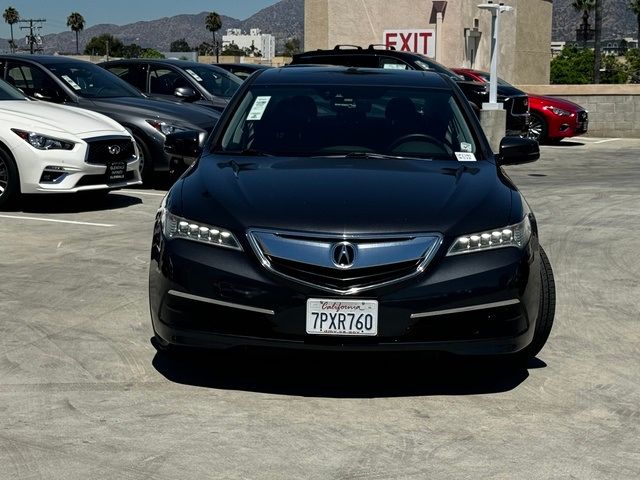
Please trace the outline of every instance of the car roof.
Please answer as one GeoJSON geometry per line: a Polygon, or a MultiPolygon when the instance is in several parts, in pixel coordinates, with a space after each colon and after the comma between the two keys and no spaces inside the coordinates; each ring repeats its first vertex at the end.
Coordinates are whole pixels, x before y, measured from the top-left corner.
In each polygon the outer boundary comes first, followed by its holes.
{"type": "Polygon", "coordinates": [[[64,56],[56,55],[41,55],[19,54],[1,54],[0,58],[5,59],[16,59],[40,64],[44,64],[65,63],[73,62],[81,64],[92,63],[87,61],[64,56]]]}
{"type": "Polygon", "coordinates": [[[196,67],[216,67],[216,65],[201,63],[187,60],[173,59],[158,59],[136,58],[129,58],[125,59],[112,60],[107,62],[103,62],[100,64],[104,64],[131,63],[144,63],[162,65],[170,65],[179,67],[183,68],[196,67]]]}
{"type": "Polygon", "coordinates": [[[211,65],[223,68],[226,66],[245,68],[249,70],[256,70],[272,68],[273,67],[265,65],[259,64],[236,63],[214,63],[211,65]]]}
{"type": "MultiPolygon", "coordinates": [[[[338,45],[332,49],[320,49],[307,51],[294,55],[294,58],[301,58],[319,56],[354,55],[380,55],[403,58],[410,57],[416,60],[423,60],[426,58],[413,52],[405,51],[400,51],[393,48],[378,48],[374,45],[371,45],[367,48],[363,48],[358,46],[344,45],[338,45]]],[[[433,61],[431,58],[427,60],[433,61]]]]}
{"type": "Polygon", "coordinates": [[[287,67],[267,69],[263,70],[253,78],[253,83],[257,85],[292,84],[290,83],[316,85],[320,84],[335,85],[370,85],[391,86],[426,87],[451,90],[451,84],[441,75],[432,71],[398,70],[329,66],[298,66],[295,68],[287,67]]]}

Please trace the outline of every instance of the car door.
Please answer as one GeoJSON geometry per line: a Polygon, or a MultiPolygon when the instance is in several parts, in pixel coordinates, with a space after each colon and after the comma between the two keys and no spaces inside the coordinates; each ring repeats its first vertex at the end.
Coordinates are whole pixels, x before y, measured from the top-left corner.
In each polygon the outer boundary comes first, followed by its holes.
{"type": "Polygon", "coordinates": [[[42,69],[34,65],[18,61],[11,60],[7,65],[5,69],[5,81],[20,89],[28,96],[41,100],[56,103],[64,103],[70,100],[68,96],[50,76],[42,69]]]}
{"type": "Polygon", "coordinates": [[[175,96],[175,89],[186,87],[193,89],[199,95],[197,88],[181,73],[175,69],[165,66],[157,66],[151,65],[149,71],[149,94],[153,97],[162,98],[168,100],[175,101],[179,99],[175,96]]]}

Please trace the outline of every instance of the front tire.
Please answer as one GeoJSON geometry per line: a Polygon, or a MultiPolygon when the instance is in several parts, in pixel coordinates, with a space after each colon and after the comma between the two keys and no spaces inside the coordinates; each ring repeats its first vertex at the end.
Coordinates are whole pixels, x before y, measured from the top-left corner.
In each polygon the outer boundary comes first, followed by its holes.
{"type": "Polygon", "coordinates": [[[0,148],[0,207],[3,207],[15,202],[20,194],[19,175],[17,167],[11,155],[10,155],[4,150],[0,148]]]}
{"type": "Polygon", "coordinates": [[[142,181],[144,185],[150,184],[153,180],[154,173],[154,169],[153,162],[151,156],[150,151],[145,142],[139,136],[134,134],[133,135],[137,145],[138,145],[140,166],[139,169],[142,181]]]}
{"type": "Polygon", "coordinates": [[[536,140],[539,143],[543,143],[547,139],[548,129],[547,123],[545,119],[540,115],[536,113],[530,113],[529,134],[529,138],[536,140]]]}

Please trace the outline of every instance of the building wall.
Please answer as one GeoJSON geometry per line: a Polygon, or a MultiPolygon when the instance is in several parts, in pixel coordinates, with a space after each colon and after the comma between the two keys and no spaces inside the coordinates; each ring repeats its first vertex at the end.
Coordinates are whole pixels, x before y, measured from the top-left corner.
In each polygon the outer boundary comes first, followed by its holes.
{"type": "Polygon", "coordinates": [[[249,48],[253,45],[256,49],[260,51],[263,59],[270,60],[275,54],[275,37],[270,34],[256,34],[252,31],[255,34],[239,34],[234,30],[229,30],[227,35],[222,36],[222,41],[223,45],[233,43],[242,49],[249,48]]]}
{"type": "MultiPolygon", "coordinates": [[[[338,44],[352,44],[364,46],[382,43],[384,29],[436,29],[436,15],[433,0],[305,0],[305,50],[332,48],[338,44]]],[[[505,5],[513,6],[515,11],[503,14],[501,25],[499,68],[500,75],[512,83],[549,84],[549,74],[552,9],[552,0],[504,0],[505,5]]],[[[436,33],[436,39],[440,44],[441,58],[435,59],[450,67],[462,66],[488,70],[490,62],[491,34],[491,13],[477,9],[480,0],[450,0],[446,3],[441,32],[436,33]],[[471,42],[469,34],[476,26],[479,33],[474,50],[477,55],[471,56],[469,46],[471,42]]]]}

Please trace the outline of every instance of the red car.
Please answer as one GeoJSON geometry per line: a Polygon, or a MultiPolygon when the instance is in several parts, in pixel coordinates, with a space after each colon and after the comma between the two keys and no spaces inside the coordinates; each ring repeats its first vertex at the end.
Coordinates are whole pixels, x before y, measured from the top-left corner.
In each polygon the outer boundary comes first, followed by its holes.
{"type": "MultiPolygon", "coordinates": [[[[558,98],[534,95],[529,94],[529,100],[530,116],[529,137],[541,142],[558,142],[564,138],[578,136],[586,133],[588,128],[588,112],[580,106],[572,102],[558,98]]],[[[470,69],[454,68],[453,71],[462,76],[467,80],[483,82],[489,82],[489,73],[470,69]]],[[[509,85],[505,80],[499,79],[499,83],[509,85]]]]}

